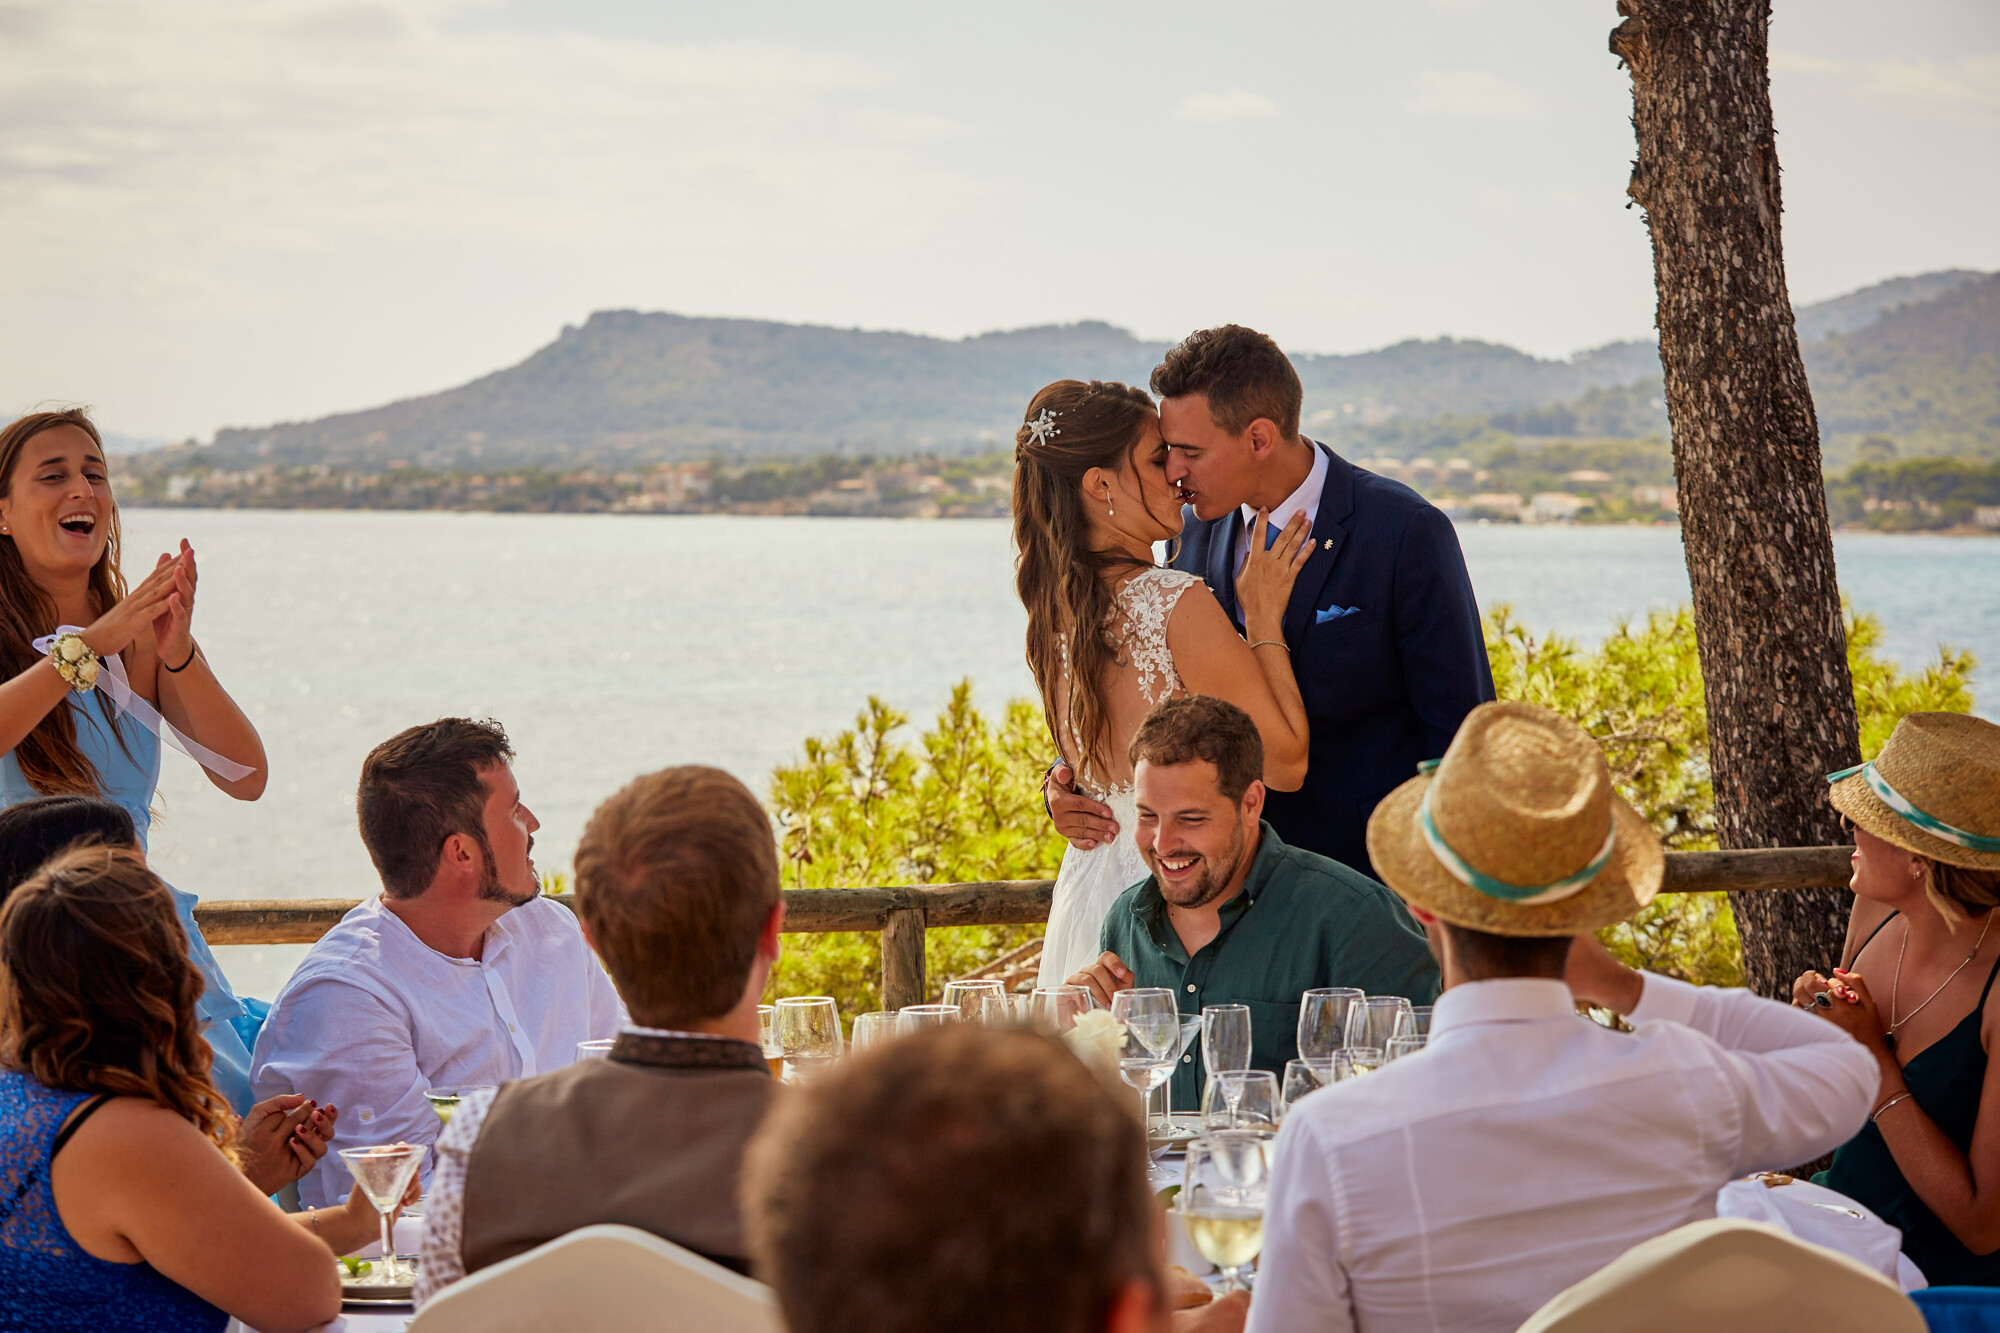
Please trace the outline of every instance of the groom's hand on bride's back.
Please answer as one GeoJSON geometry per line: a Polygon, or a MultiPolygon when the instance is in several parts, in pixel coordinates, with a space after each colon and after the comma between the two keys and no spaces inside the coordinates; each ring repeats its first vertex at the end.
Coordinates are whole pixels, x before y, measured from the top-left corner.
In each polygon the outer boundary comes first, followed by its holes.
{"type": "Polygon", "coordinates": [[[1056,830],[1080,851],[1093,850],[1100,842],[1110,842],[1118,836],[1119,830],[1109,806],[1074,791],[1072,769],[1066,764],[1058,763],[1047,774],[1044,785],[1045,804],[1056,830]]]}

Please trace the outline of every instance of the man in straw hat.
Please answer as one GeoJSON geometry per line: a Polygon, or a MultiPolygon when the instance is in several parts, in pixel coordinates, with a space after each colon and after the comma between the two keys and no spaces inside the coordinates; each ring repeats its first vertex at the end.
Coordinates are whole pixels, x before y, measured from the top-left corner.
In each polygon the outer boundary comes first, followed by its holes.
{"type": "Polygon", "coordinates": [[[1665,862],[1657,836],[1616,792],[1599,748],[1579,726],[1542,707],[1510,701],[1483,705],[1468,715],[1443,759],[1393,791],[1373,813],[1367,835],[1374,865],[1428,928],[1445,977],[1427,1048],[1304,1099],[1284,1121],[1250,1329],[1512,1331],[1546,1300],[1647,1238],[1714,1213],[1716,1191],[1733,1177],[1813,1159],[1842,1141],[1865,1120],[1876,1081],[1873,1063],[1860,1046],[1796,1010],[1740,991],[1704,989],[1622,967],[1592,934],[1629,917],[1659,893],[1665,862]],[[1636,1030],[1618,1033],[1576,1014],[1579,999],[1626,1014],[1636,1030]]]}
{"type": "Polygon", "coordinates": [[[1990,930],[2000,898],[2000,726],[1968,714],[1920,713],[1903,717],[1874,761],[1829,776],[1832,802],[1852,826],[1856,845],[1847,968],[1828,978],[1809,971],[1795,982],[1794,1001],[1840,1026],[1872,1053],[1878,1078],[1869,1124],[1837,1153],[1823,1183],[1862,1202],[1904,1233],[1903,1250],[1933,1284],[2000,1286],[2000,1133],[2000,1090],[1987,1117],[1984,1090],[2000,1072],[1987,1058],[2000,1033],[2000,1002],[1993,998],[2000,971],[2000,933],[1990,930]]]}

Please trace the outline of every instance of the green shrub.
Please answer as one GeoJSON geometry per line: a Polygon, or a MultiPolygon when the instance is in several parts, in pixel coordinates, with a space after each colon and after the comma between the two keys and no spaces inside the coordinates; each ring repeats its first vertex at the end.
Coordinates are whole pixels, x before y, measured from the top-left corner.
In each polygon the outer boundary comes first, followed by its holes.
{"type": "MultiPolygon", "coordinates": [[[[849,731],[805,741],[803,759],[773,771],[768,799],[779,826],[786,888],[806,889],[1053,877],[1064,849],[1043,811],[1039,783],[1051,748],[1039,705],[1016,698],[993,720],[973,707],[971,682],[965,680],[915,748],[901,739],[909,718],[872,696],[849,731]]],[[[1714,848],[1716,833],[1704,693],[1691,609],[1655,610],[1642,621],[1622,623],[1594,650],[1557,635],[1535,637],[1503,604],[1486,616],[1486,646],[1500,697],[1534,701],[1574,718],[1600,742],[1619,790],[1676,851],[1714,848]]],[[[1633,921],[1605,933],[1606,942],[1628,963],[1704,984],[1741,985],[1741,957],[1735,922],[1723,894],[1664,895],[1633,921]]],[[[1912,675],[1880,656],[1880,621],[1849,609],[1845,621],[1864,755],[1876,754],[1898,718],[1909,711],[1969,711],[1973,655],[1942,646],[1938,662],[1912,675]]],[[[769,994],[832,994],[846,1017],[880,1007],[878,936],[872,933],[789,934],[769,994]]],[[[927,934],[927,961],[933,989],[1042,933],[1039,926],[934,929],[927,934]]]]}

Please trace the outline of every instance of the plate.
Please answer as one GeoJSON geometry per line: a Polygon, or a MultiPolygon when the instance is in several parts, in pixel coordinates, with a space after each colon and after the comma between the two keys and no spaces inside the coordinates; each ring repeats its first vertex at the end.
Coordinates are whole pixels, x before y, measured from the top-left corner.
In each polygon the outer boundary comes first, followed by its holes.
{"type": "Polygon", "coordinates": [[[1171,1130],[1156,1120],[1149,1123],[1149,1147],[1155,1152],[1184,1145],[1201,1134],[1203,1130],[1200,1116],[1196,1114],[1177,1114],[1171,1117],[1171,1130]]]}
{"type": "MultiPolygon", "coordinates": [[[[398,1263],[412,1274],[409,1280],[391,1285],[367,1280],[375,1275],[372,1271],[350,1279],[344,1264],[337,1264],[341,1282],[343,1304],[361,1306],[401,1306],[412,1304],[416,1256],[397,1255],[398,1263]]],[[[375,1264],[381,1261],[366,1261],[375,1264]]]]}

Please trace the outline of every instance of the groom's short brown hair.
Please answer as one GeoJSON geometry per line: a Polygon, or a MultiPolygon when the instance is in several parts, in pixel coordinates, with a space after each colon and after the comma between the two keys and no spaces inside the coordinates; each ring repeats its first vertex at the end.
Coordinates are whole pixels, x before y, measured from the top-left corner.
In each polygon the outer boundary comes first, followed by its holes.
{"type": "Polygon", "coordinates": [[[1151,376],[1151,390],[1164,399],[1196,394],[1206,395],[1211,418],[1221,429],[1238,436],[1259,418],[1270,420],[1288,440],[1298,435],[1302,402],[1302,385],[1294,365],[1270,337],[1245,326],[1228,325],[1194,332],[1169,349],[1151,376]]]}

